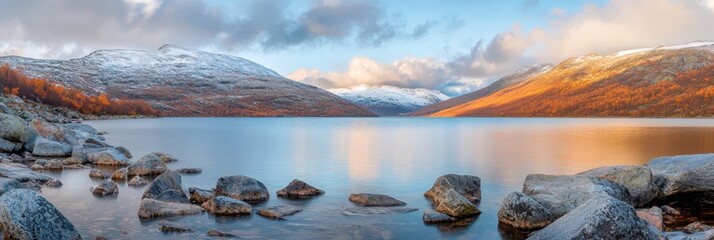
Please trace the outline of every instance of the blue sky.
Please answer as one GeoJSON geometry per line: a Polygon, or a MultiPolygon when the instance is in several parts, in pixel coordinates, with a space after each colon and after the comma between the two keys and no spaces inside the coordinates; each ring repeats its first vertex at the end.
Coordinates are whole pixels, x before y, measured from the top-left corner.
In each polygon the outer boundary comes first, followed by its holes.
{"type": "Polygon", "coordinates": [[[154,51],[166,43],[203,50],[240,56],[264,65],[291,79],[329,89],[389,85],[400,87],[436,89],[454,97],[477,89],[526,65],[548,63],[556,64],[564,59],[590,53],[607,54],[627,49],[677,44],[698,40],[714,40],[714,0],[519,0],[501,1],[467,0],[438,1],[416,0],[108,0],[101,1],[87,0],[0,0],[0,55],[19,55],[29,57],[63,59],[81,57],[97,49],[124,48],[154,51]]]}

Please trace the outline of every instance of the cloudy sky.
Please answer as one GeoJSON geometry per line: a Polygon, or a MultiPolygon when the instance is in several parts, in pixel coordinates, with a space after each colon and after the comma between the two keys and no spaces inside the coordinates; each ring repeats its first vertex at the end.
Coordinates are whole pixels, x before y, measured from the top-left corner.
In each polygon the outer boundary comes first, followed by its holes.
{"type": "Polygon", "coordinates": [[[127,48],[154,51],[164,44],[173,44],[186,47],[236,55],[258,62],[289,78],[326,88],[348,88],[360,85],[378,86],[387,85],[436,89],[453,96],[474,90],[525,65],[540,63],[557,63],[566,58],[591,53],[609,54],[618,50],[676,44],[699,40],[714,40],[714,0],[512,0],[508,1],[468,0],[433,1],[428,0],[177,0],[0,0],[0,55],[18,55],[30,57],[63,59],[81,57],[96,49],[109,48],[127,48]]]}

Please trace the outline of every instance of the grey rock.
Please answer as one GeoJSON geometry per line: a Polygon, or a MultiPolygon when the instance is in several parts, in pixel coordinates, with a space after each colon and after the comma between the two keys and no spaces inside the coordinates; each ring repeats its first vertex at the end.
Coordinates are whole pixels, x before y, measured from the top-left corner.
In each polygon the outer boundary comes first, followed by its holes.
{"type": "Polygon", "coordinates": [[[32,136],[32,132],[31,131],[26,124],[25,121],[15,116],[3,113],[0,113],[0,138],[13,142],[22,143],[29,141],[32,136]]]}
{"type": "Polygon", "coordinates": [[[662,210],[664,214],[671,215],[681,215],[681,212],[678,210],[669,206],[665,205],[661,207],[661,211],[662,210]]]}
{"type": "Polygon", "coordinates": [[[424,211],[422,218],[423,222],[429,224],[437,223],[452,222],[457,220],[457,219],[448,215],[434,211],[430,209],[428,209],[424,211]]]}
{"type": "Polygon", "coordinates": [[[559,176],[536,174],[531,174],[526,177],[522,192],[526,195],[534,199],[550,211],[555,218],[559,218],[582,204],[596,197],[614,197],[627,203],[632,203],[628,190],[623,186],[619,184],[613,183],[608,180],[584,176],[559,176]]]}
{"type": "Polygon", "coordinates": [[[435,205],[438,205],[441,200],[448,189],[453,189],[471,202],[478,202],[481,198],[481,181],[479,177],[470,175],[449,174],[438,177],[433,185],[424,195],[433,201],[435,205]]]}
{"type": "Polygon", "coordinates": [[[138,160],[130,164],[127,168],[127,176],[135,176],[156,175],[161,174],[167,171],[168,169],[164,163],[159,157],[152,153],[151,153],[144,156],[138,160]]]}
{"type": "Polygon", "coordinates": [[[181,169],[176,169],[176,171],[182,174],[198,174],[202,172],[202,169],[200,168],[179,168],[181,169]]]}
{"type": "Polygon", "coordinates": [[[1,195],[11,190],[24,188],[24,186],[18,181],[14,179],[2,177],[0,177],[0,195],[1,195]]]}
{"type": "Polygon", "coordinates": [[[659,197],[660,193],[658,186],[654,184],[654,179],[651,171],[649,168],[642,166],[610,166],[598,168],[577,174],[578,175],[602,178],[622,185],[627,188],[632,198],[633,203],[635,207],[643,207],[655,199],[659,197]]]}
{"type": "Polygon", "coordinates": [[[147,188],[142,196],[142,199],[147,198],[156,199],[161,194],[165,191],[169,190],[173,190],[179,193],[181,197],[188,199],[183,191],[182,186],[181,176],[175,171],[170,170],[155,178],[147,188]]]}
{"type": "Polygon", "coordinates": [[[128,178],[127,173],[127,172],[126,168],[121,168],[117,170],[111,175],[111,178],[114,180],[125,180],[128,178]]]}
{"type": "Polygon", "coordinates": [[[70,146],[75,146],[80,144],[75,134],[72,130],[60,127],[54,124],[47,122],[40,118],[35,118],[29,122],[28,127],[40,137],[52,141],[61,143],[70,146]]]}
{"type": "Polygon", "coordinates": [[[31,169],[36,171],[40,171],[45,169],[44,168],[42,165],[36,164],[34,164],[30,166],[31,169]]]}
{"type": "Polygon", "coordinates": [[[3,103],[0,103],[0,113],[3,113],[11,115],[16,115],[14,111],[3,103]]]}
{"type": "Polygon", "coordinates": [[[118,187],[115,182],[109,181],[105,181],[90,188],[90,191],[96,196],[102,197],[105,196],[111,195],[118,194],[118,187]]]}
{"type": "Polygon", "coordinates": [[[49,160],[44,166],[45,169],[54,170],[59,170],[63,169],[63,165],[64,166],[61,160],[55,159],[51,159],[53,160],[49,160]]]}
{"type": "Polygon", "coordinates": [[[92,178],[101,179],[105,179],[110,177],[110,175],[106,173],[99,169],[91,169],[89,173],[89,177],[92,178]]]}
{"type": "Polygon", "coordinates": [[[152,199],[141,199],[138,215],[141,218],[147,218],[168,217],[189,215],[198,214],[205,210],[199,206],[191,204],[168,202],[159,201],[152,199]]]}
{"type": "Polygon", "coordinates": [[[252,206],[249,204],[243,201],[229,197],[221,196],[217,196],[205,202],[201,206],[209,212],[213,214],[222,215],[235,215],[250,214],[252,211],[252,206]]]}
{"type": "Polygon", "coordinates": [[[207,190],[194,187],[191,187],[188,189],[189,193],[189,198],[190,202],[198,204],[201,204],[209,200],[214,197],[213,191],[211,190],[207,190]]]}
{"type": "Polygon", "coordinates": [[[10,153],[15,152],[15,150],[17,145],[18,144],[4,139],[1,139],[0,137],[0,152],[5,153],[10,153]]]}
{"type": "Polygon", "coordinates": [[[665,236],[658,230],[637,217],[635,210],[631,204],[609,196],[597,196],[583,203],[554,222],[545,228],[530,235],[528,239],[654,239],[664,239],[665,236]]]}
{"type": "Polygon", "coordinates": [[[708,194],[708,196],[701,199],[692,199],[692,201],[701,201],[705,203],[714,204],[714,200],[710,197],[714,194],[714,154],[700,154],[696,155],[688,155],[657,158],[650,161],[646,166],[652,170],[653,174],[661,179],[662,192],[665,197],[669,197],[686,196],[691,199],[691,194],[708,194]]]}
{"type": "Polygon", "coordinates": [[[537,229],[542,228],[553,222],[554,218],[550,211],[535,200],[519,192],[512,192],[504,198],[498,212],[498,218],[499,222],[519,229],[537,229]]]}
{"type": "Polygon", "coordinates": [[[99,147],[95,148],[78,146],[74,146],[72,152],[72,157],[77,158],[82,160],[82,163],[89,163],[89,154],[94,153],[96,153],[104,151],[111,149],[112,148],[105,148],[99,147]]]}
{"type": "Polygon", "coordinates": [[[117,147],[115,149],[121,153],[126,157],[129,158],[133,158],[133,156],[129,150],[122,146],[117,147]]]}
{"type": "Polygon", "coordinates": [[[35,161],[35,163],[41,166],[45,166],[49,161],[46,159],[39,159],[35,161]]]}
{"type": "Polygon", "coordinates": [[[207,233],[208,236],[213,237],[223,237],[228,238],[237,237],[237,236],[232,234],[220,231],[216,229],[209,229],[207,233]]]}
{"type": "Polygon", "coordinates": [[[3,194],[0,198],[0,225],[4,234],[6,239],[18,239],[22,240],[43,239],[81,239],[80,235],[73,225],[49,202],[43,197],[35,191],[24,189],[15,189],[3,194]]]}
{"type": "Polygon", "coordinates": [[[448,189],[439,202],[435,210],[438,212],[446,214],[450,216],[459,218],[464,217],[480,214],[480,210],[473,203],[456,191],[452,189],[448,189]]]}
{"type": "Polygon", "coordinates": [[[86,162],[81,159],[74,157],[71,157],[64,159],[62,162],[63,165],[70,165],[83,164],[86,162]]]}
{"type": "Polygon", "coordinates": [[[657,207],[651,207],[653,208],[645,209],[637,209],[636,212],[637,216],[648,223],[656,227],[660,231],[664,230],[664,224],[663,213],[661,209],[657,207]]]}
{"type": "Polygon", "coordinates": [[[169,189],[160,193],[155,199],[159,201],[171,202],[182,203],[190,203],[189,199],[188,199],[183,191],[178,191],[173,189],[169,189]]]}
{"type": "Polygon", "coordinates": [[[384,207],[391,206],[404,206],[407,204],[404,202],[396,199],[390,196],[381,194],[361,193],[357,193],[349,195],[349,201],[364,206],[380,206],[384,207]]]}
{"type": "Polygon", "coordinates": [[[127,182],[128,186],[135,187],[140,187],[149,184],[149,182],[140,176],[134,176],[128,183],[127,182]]]}
{"type": "Polygon", "coordinates": [[[181,227],[170,225],[163,225],[160,227],[160,231],[164,233],[176,233],[189,232],[193,232],[193,230],[189,228],[181,227]]]}
{"type": "Polygon", "coordinates": [[[99,165],[112,165],[125,166],[130,164],[129,159],[125,157],[125,156],[115,149],[110,148],[105,150],[97,152],[89,153],[88,158],[89,162],[99,165]]]}
{"type": "Polygon", "coordinates": [[[96,129],[89,125],[80,123],[69,123],[67,124],[63,124],[62,127],[72,130],[76,131],[85,132],[91,135],[97,135],[98,133],[98,131],[96,129]]]}
{"type": "Polygon", "coordinates": [[[709,230],[707,231],[690,234],[682,232],[665,232],[666,235],[669,240],[714,240],[714,230],[709,230]]]}
{"type": "Polygon", "coordinates": [[[162,161],[166,163],[178,161],[178,159],[169,154],[161,152],[154,152],[152,153],[159,157],[162,161]]]}
{"type": "Polygon", "coordinates": [[[281,206],[276,206],[260,209],[258,212],[259,215],[269,218],[276,219],[282,219],[286,216],[294,215],[295,214],[302,211],[302,209],[297,207],[286,205],[279,205],[281,206]]]}
{"type": "Polygon", "coordinates": [[[47,181],[44,185],[48,187],[57,188],[61,187],[63,185],[62,182],[56,179],[54,179],[47,181]]]}
{"type": "Polygon", "coordinates": [[[218,179],[213,193],[217,196],[225,196],[237,199],[242,201],[257,202],[261,202],[269,199],[269,194],[268,190],[263,183],[255,179],[246,176],[239,175],[227,176],[218,179]]]}
{"type": "Polygon", "coordinates": [[[693,222],[684,227],[684,231],[688,233],[695,233],[707,231],[714,229],[714,227],[704,224],[703,224],[700,222],[693,222]]]}
{"type": "Polygon", "coordinates": [[[113,147],[113,146],[95,137],[91,136],[84,140],[84,143],[88,144],[92,144],[97,145],[101,147],[113,147]]]}
{"type": "Polygon", "coordinates": [[[294,179],[284,188],[277,191],[276,193],[278,197],[289,198],[293,199],[308,198],[319,195],[324,194],[324,191],[316,188],[298,179],[294,179]]]}
{"type": "Polygon", "coordinates": [[[69,145],[39,137],[35,139],[32,154],[36,156],[45,157],[62,157],[71,156],[73,148],[69,145]]]}
{"type": "Polygon", "coordinates": [[[38,173],[34,172],[24,164],[12,163],[0,163],[0,177],[3,177],[15,179],[21,182],[29,182],[31,181],[39,183],[44,183],[54,178],[38,173]]]}
{"type": "Polygon", "coordinates": [[[361,216],[372,215],[397,214],[407,213],[419,210],[417,208],[401,207],[351,207],[343,210],[342,213],[345,215],[357,215],[361,216]]]}

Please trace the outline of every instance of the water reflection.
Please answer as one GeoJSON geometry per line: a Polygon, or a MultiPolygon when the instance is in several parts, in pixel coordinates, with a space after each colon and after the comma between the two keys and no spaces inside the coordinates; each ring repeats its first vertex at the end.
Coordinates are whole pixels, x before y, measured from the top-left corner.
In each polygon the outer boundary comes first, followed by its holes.
{"type": "MultiPolygon", "coordinates": [[[[212,188],[220,176],[240,174],[251,176],[263,182],[271,192],[271,199],[258,207],[286,204],[303,207],[303,211],[282,221],[273,221],[256,215],[245,217],[223,217],[207,214],[147,221],[140,221],[137,216],[139,199],[145,187],[132,188],[119,181],[119,195],[115,198],[94,198],[88,189],[99,181],[88,179],[88,170],[70,170],[48,173],[59,178],[65,185],[58,189],[43,189],[43,194],[65,214],[88,239],[100,235],[116,239],[148,239],[204,238],[208,229],[216,229],[245,237],[290,238],[392,238],[415,239],[452,238],[521,239],[523,234],[499,226],[496,217],[499,202],[508,192],[520,190],[526,175],[530,173],[571,174],[601,166],[621,164],[642,164],[656,156],[714,152],[714,120],[622,119],[542,119],[460,118],[438,119],[407,118],[350,119],[295,118],[174,118],[168,119],[116,120],[89,122],[101,131],[109,132],[108,141],[131,150],[136,159],[150,152],[163,151],[178,157],[180,162],[169,164],[171,168],[202,167],[203,174],[182,176],[184,187],[212,188]],[[395,215],[345,216],[341,211],[354,205],[347,201],[349,193],[360,192],[386,193],[422,210],[432,207],[423,195],[437,177],[447,173],[470,174],[482,177],[483,201],[479,204],[483,213],[477,217],[450,224],[426,225],[421,222],[421,211],[395,215]],[[326,191],[325,195],[309,200],[288,200],[277,198],[273,193],[295,178],[303,180],[326,191]],[[157,228],[165,222],[192,228],[196,232],[185,234],[163,234],[157,228]]],[[[110,174],[117,168],[102,168],[110,174]]]]}

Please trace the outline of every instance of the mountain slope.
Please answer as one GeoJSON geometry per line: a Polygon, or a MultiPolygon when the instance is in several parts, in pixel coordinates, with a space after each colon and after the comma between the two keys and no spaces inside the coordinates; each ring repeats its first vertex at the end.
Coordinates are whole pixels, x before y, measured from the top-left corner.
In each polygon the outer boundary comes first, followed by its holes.
{"type": "Polygon", "coordinates": [[[161,112],[161,116],[374,116],[374,114],[322,89],[287,79],[273,71],[253,62],[242,58],[165,45],[155,52],[128,50],[98,50],[82,58],[65,60],[44,60],[10,56],[0,57],[0,64],[7,64],[32,77],[46,78],[59,84],[80,89],[91,94],[107,93],[114,98],[144,99],[161,112]]]}
{"type": "Polygon", "coordinates": [[[429,116],[505,116],[528,117],[537,116],[550,117],[714,117],[714,42],[695,42],[682,45],[624,51],[609,55],[600,55],[592,54],[566,60],[544,73],[528,77],[517,84],[504,87],[494,92],[487,92],[469,100],[446,107],[419,112],[429,116]]]}
{"type": "Polygon", "coordinates": [[[390,86],[373,87],[361,86],[345,89],[332,89],[331,92],[352,102],[382,116],[393,116],[404,115],[422,107],[448,99],[449,97],[437,90],[414,88],[401,88],[390,86]]]}

